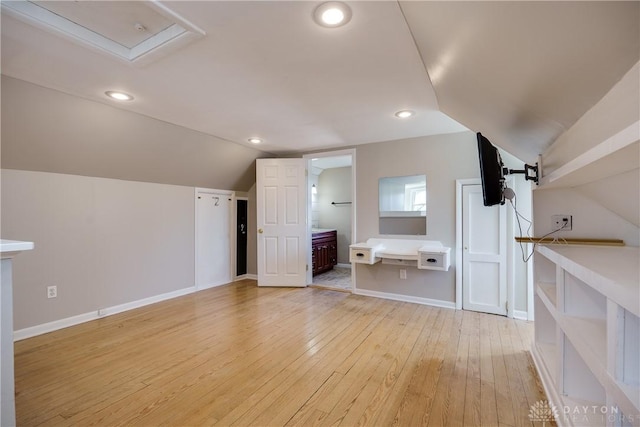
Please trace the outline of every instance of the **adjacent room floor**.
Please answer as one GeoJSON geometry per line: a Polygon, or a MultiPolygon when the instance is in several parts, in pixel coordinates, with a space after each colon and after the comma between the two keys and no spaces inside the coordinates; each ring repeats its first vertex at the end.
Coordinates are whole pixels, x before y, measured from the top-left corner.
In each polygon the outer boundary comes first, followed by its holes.
{"type": "Polygon", "coordinates": [[[313,285],[315,285],[349,291],[352,291],[351,276],[351,268],[335,266],[332,270],[319,274],[313,277],[313,285]]]}
{"type": "Polygon", "coordinates": [[[529,353],[534,324],[497,316],[366,297],[323,289],[258,288],[254,281],[244,280],[17,342],[15,348],[17,422],[19,426],[93,425],[186,426],[219,425],[271,426],[298,425],[440,426],[447,425],[531,425],[528,416],[531,405],[545,399],[529,353]]]}

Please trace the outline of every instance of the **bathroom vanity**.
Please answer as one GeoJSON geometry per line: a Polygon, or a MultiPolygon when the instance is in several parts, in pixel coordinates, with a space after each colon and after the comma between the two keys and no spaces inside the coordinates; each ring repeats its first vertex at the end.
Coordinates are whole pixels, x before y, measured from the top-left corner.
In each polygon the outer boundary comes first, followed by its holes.
{"type": "Polygon", "coordinates": [[[337,231],[334,229],[312,229],[312,268],[313,276],[331,270],[337,263],[337,231]]]}

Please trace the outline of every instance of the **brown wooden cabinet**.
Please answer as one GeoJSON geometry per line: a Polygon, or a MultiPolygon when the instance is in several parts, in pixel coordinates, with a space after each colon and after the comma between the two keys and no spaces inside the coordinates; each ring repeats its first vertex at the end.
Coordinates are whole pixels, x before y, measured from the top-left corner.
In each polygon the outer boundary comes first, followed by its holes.
{"type": "Polygon", "coordinates": [[[314,232],[312,235],[312,266],[313,276],[331,270],[337,263],[337,234],[335,230],[329,230],[331,231],[314,232]]]}

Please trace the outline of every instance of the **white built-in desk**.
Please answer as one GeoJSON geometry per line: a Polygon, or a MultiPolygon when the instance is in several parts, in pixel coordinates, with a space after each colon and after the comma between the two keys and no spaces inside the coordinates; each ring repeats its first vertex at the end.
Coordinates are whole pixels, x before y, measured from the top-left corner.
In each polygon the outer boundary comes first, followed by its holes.
{"type": "Polygon", "coordinates": [[[12,261],[13,257],[23,251],[33,250],[34,246],[33,242],[27,242],[7,240],[0,240],[0,248],[1,262],[0,271],[1,275],[0,282],[0,426],[16,426],[15,413],[14,357],[13,344],[13,308],[12,261]]]}
{"type": "Polygon", "coordinates": [[[448,271],[450,264],[450,247],[444,247],[440,241],[419,240],[399,239],[371,238],[364,242],[350,245],[350,262],[371,265],[378,263],[417,267],[418,269],[448,271]]]}

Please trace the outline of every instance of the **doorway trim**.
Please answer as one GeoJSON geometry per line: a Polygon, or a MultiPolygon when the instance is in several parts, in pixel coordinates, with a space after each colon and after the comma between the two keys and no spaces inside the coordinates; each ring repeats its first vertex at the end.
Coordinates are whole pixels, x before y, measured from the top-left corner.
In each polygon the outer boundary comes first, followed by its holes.
{"type": "MultiPolygon", "coordinates": [[[[236,196],[233,200],[233,224],[231,227],[232,233],[231,237],[234,245],[232,256],[233,260],[232,262],[233,276],[233,280],[236,281],[245,279],[249,278],[248,272],[243,275],[237,276],[237,239],[238,239],[237,232],[237,215],[238,201],[241,200],[246,201],[248,206],[249,198],[244,196],[236,196]],[[236,266],[234,269],[233,266],[236,266]]],[[[248,225],[247,227],[247,236],[248,234],[248,225]]],[[[248,259],[244,261],[248,263],[248,259]]],[[[248,264],[247,266],[247,272],[248,270],[248,264]]]]}
{"type": "MultiPolygon", "coordinates": [[[[462,210],[463,206],[463,186],[468,185],[482,185],[481,178],[472,178],[468,179],[456,179],[456,248],[455,252],[456,258],[455,285],[455,308],[462,311],[462,302],[463,264],[462,260],[463,254],[463,214],[462,210]]],[[[507,318],[514,318],[514,299],[515,291],[513,245],[507,244],[507,318]]],[[[510,218],[513,214],[512,210],[507,209],[507,241],[514,238],[513,228],[508,225],[513,222],[510,218]]]]}
{"type": "MultiPolygon", "coordinates": [[[[321,152],[302,155],[307,162],[307,225],[309,248],[312,240],[311,234],[312,224],[312,209],[311,186],[311,180],[310,173],[312,160],[325,157],[351,156],[351,191],[352,199],[351,222],[351,244],[356,242],[357,197],[356,188],[356,149],[345,149],[343,150],[321,152]]],[[[311,264],[311,251],[308,249],[307,258],[309,269],[307,273],[307,286],[313,283],[311,264]]],[[[352,292],[355,292],[356,286],[356,269],[352,267],[351,274],[352,292]]]]}

